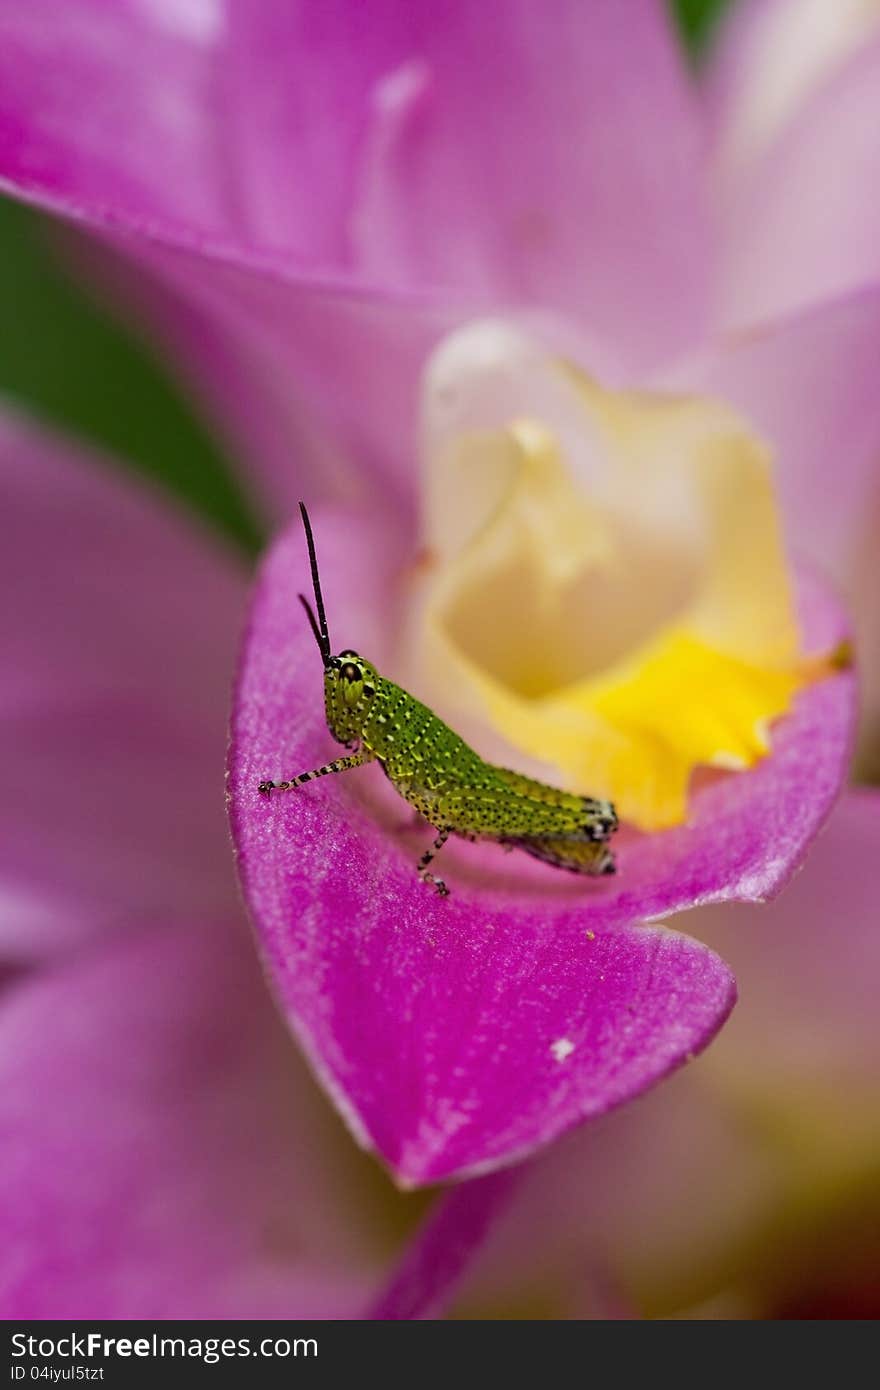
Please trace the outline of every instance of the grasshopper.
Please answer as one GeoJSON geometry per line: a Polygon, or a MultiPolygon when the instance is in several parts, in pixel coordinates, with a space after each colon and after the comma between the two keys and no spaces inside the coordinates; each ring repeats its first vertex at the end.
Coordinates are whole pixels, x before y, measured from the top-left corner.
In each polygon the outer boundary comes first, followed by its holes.
{"type": "Polygon", "coordinates": [[[400,795],[436,830],[436,838],[418,862],[417,873],[443,897],[450,893],[444,881],[429,871],[429,866],[450,836],[488,840],[523,851],[551,865],[582,875],[614,874],[615,861],[606,843],[618,825],[613,803],[569,793],[485,761],[426,706],[380,674],[372,664],[350,649],[332,654],[312,530],[306,507],[300,503],[308,550],[317,616],[306,596],[299,595],[323,661],[326,722],[332,737],[350,751],[348,755],[280,782],[262,781],[257,789],[263,795],[295,789],[313,779],[377,762],[400,795]]]}

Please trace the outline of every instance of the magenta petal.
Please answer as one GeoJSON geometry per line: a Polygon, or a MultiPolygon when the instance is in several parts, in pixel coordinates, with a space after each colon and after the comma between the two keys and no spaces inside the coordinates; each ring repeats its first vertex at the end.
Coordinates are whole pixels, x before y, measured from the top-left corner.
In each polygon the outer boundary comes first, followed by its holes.
{"type": "Polygon", "coordinates": [[[576,1134],[535,1163],[474,1272],[468,1296],[492,1307],[525,1299],[537,1282],[566,1301],[573,1273],[598,1252],[605,1253],[645,1313],[669,1313],[710,1296],[729,1280],[746,1297],[761,1296],[769,1278],[799,1278],[801,1257],[817,1258],[810,1248],[811,1225],[828,1234],[829,1213],[857,1196],[863,1179],[875,1192],[877,1136],[880,1125],[880,1018],[877,1007],[880,948],[877,906],[880,895],[880,794],[874,789],[842,796],[801,872],[781,896],[761,911],[719,907],[699,912],[695,928],[734,963],[741,998],[731,1021],[703,1059],[653,1096],[588,1133],[576,1134]],[[786,1242],[796,1230],[796,1259],[786,1242]]]}
{"type": "MultiPolygon", "coordinates": [[[[381,774],[373,767],[267,803],[256,794],[259,781],[309,769],[332,755],[323,719],[319,660],[294,598],[306,581],[298,526],[274,548],[257,588],[235,707],[230,772],[231,816],[244,886],[281,1001],[315,1068],[363,1144],[376,1148],[405,1186],[485,1170],[521,1156],[585,1118],[598,1115],[645,1089],[708,1042],[733,1003],[733,983],[723,962],[695,942],[667,931],[630,926],[643,902],[693,902],[678,884],[682,855],[666,870],[662,852],[646,862],[664,865],[646,885],[643,866],[622,875],[619,889],[575,892],[550,870],[513,888],[479,879],[457,883],[453,897],[442,901],[417,880],[413,868],[426,836],[401,831],[405,807],[364,799],[381,796],[381,774]]],[[[387,578],[402,558],[394,536],[352,516],[316,518],[331,624],[339,647],[392,623],[387,578]]],[[[702,859],[718,871],[705,830],[702,859]]]]}
{"type": "Polygon", "coordinates": [[[443,1195],[404,1254],[388,1285],[368,1309],[368,1317],[377,1320],[406,1320],[438,1317],[447,1309],[465,1272],[516,1189],[526,1168],[521,1165],[453,1186],[443,1195]]]}
{"type": "Polygon", "coordinates": [[[0,1310],[5,1318],[261,1318],[357,1316],[377,1278],[368,1225],[357,1214],[371,1199],[370,1178],[312,1085],[271,1006],[245,930],[225,924],[140,932],[10,990],[0,1011],[0,1310]]]}
{"type": "Polygon", "coordinates": [[[25,959],[70,946],[121,921],[165,919],[169,912],[225,912],[234,890],[222,806],[221,772],[229,688],[243,595],[241,576],[231,555],[144,491],[85,454],[14,418],[0,418],[0,476],[4,501],[0,577],[5,609],[0,636],[0,761],[4,770],[0,811],[0,865],[5,910],[0,923],[0,954],[25,959]]]}

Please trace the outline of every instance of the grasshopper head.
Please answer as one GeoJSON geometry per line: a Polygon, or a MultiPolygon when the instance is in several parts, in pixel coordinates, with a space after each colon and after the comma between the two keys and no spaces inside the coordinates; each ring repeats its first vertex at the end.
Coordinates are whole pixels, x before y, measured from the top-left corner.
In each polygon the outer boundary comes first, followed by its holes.
{"type": "Polygon", "coordinates": [[[325,711],[328,726],[333,737],[342,744],[349,744],[361,738],[370,713],[371,704],[379,682],[379,675],[371,664],[350,649],[329,658],[324,670],[325,711]]]}
{"type": "Polygon", "coordinates": [[[369,717],[370,707],[380,679],[374,667],[353,651],[345,650],[336,655],[332,654],[322,594],[314,542],[309,516],[304,504],[299,503],[308,549],[316,612],[303,594],[299,596],[321,656],[324,670],[325,711],[329,731],[337,741],[347,746],[360,741],[369,717]]]}

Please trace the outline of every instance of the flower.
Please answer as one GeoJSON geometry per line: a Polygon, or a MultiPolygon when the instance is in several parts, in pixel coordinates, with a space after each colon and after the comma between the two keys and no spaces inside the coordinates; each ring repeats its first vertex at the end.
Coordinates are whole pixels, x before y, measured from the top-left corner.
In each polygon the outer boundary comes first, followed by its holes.
{"type": "MultiPolygon", "coordinates": [[[[621,844],[619,877],[585,893],[543,871],[531,875],[480,846],[460,862],[452,899],[436,899],[415,876],[414,866],[422,849],[393,797],[385,800],[369,772],[324,782],[314,795],[281,796],[268,807],[256,789],[266,779],[288,778],[327,760],[319,661],[306,622],[291,623],[296,595],[310,584],[299,525],[284,533],[264,563],[256,588],[234,707],[229,789],[231,821],[244,889],[290,1023],[360,1141],[377,1149],[405,1185],[483,1171],[522,1155],[586,1117],[602,1114],[620,1093],[644,1088],[646,1059],[663,1071],[680,1058],[650,1047],[640,1030],[653,1028],[662,999],[663,1018],[689,1017],[642,928],[630,928],[700,902],[765,899],[785,883],[835,797],[848,758],[853,676],[848,672],[809,687],[774,735],[774,752],[748,772],[711,781],[693,793],[689,822],[621,844]]],[[[338,648],[355,645],[385,670],[394,656],[392,612],[407,598],[400,581],[414,557],[394,512],[382,522],[326,511],[316,516],[326,604],[338,648]]],[[[830,651],[846,632],[835,606],[809,585],[802,590],[810,650],[830,651]]],[[[707,979],[703,1002],[725,1007],[707,979]]]]}
{"type": "MultiPolygon", "coordinates": [[[[416,18],[403,0],[372,6],[367,44],[361,7],[338,0],[307,19],[281,0],[243,8],[215,0],[126,0],[109,14],[100,0],[40,0],[3,14],[0,187],[87,227],[133,266],[138,306],[174,343],[266,490],[288,511],[304,490],[339,494],[367,462],[392,490],[410,488],[419,376],[430,348],[451,328],[492,311],[520,311],[565,329],[571,357],[633,380],[708,344],[707,382],[716,394],[744,407],[772,445],[787,506],[802,483],[798,543],[818,542],[820,560],[857,525],[873,449],[862,364],[871,359],[875,318],[866,289],[876,281],[876,237],[859,232],[860,257],[845,247],[848,233],[873,215],[872,181],[855,156],[870,156],[874,84],[854,81],[872,53],[870,23],[842,23],[833,97],[845,107],[849,130],[815,134],[828,112],[805,106],[817,86],[790,79],[790,58],[818,28],[797,23],[800,5],[755,3],[710,65],[705,102],[688,78],[661,6],[638,0],[623,23],[614,0],[560,3],[551,25],[525,0],[505,6],[504,22],[468,0],[416,18]],[[781,149],[773,187],[793,211],[789,233],[771,240],[764,203],[751,201],[733,232],[729,215],[743,200],[725,174],[728,131],[771,88],[788,90],[786,127],[823,166],[808,188],[823,189],[832,169],[846,199],[805,201],[781,149]],[[800,288],[780,320],[770,300],[743,300],[733,264],[747,232],[750,246],[765,247],[761,283],[770,286],[798,268],[800,288]],[[833,518],[817,504],[817,491],[827,479],[827,438],[851,457],[833,518]],[[846,281],[799,252],[821,237],[821,254],[848,268],[846,281]],[[810,395],[809,428],[796,406],[810,395]],[[126,140],[119,140],[118,111],[125,110],[126,140]],[[718,337],[718,327],[751,331],[718,337]]],[[[828,25],[812,44],[807,69],[822,73],[828,25]]]]}
{"type": "MultiPolygon", "coordinates": [[[[5,1073],[0,1091],[0,1165],[3,1175],[0,1305],[8,1317],[438,1316],[448,1305],[511,1192],[497,1175],[455,1187],[423,1233],[406,1245],[396,1272],[388,1264],[419,1214],[351,1144],[309,1078],[272,1006],[234,904],[219,806],[203,790],[217,775],[232,643],[227,616],[242,606],[238,567],[217,545],[83,455],[18,420],[5,420],[0,451],[9,524],[3,579],[20,597],[5,632],[3,754],[20,812],[16,848],[30,844],[30,857],[4,868],[3,959],[18,965],[0,1000],[5,1073]],[[52,544],[54,566],[24,564],[42,544],[52,544]],[[176,606],[157,587],[155,556],[176,606]]],[[[701,922],[701,931],[734,959],[747,987],[740,1030],[656,1096],[568,1141],[528,1171],[497,1238],[458,1296],[462,1310],[532,1309],[537,1277],[544,1308],[561,1282],[576,1298],[551,1304],[559,1312],[594,1315],[602,1281],[588,1266],[612,1271],[634,1307],[657,1311],[713,1291],[719,1268],[738,1295],[758,1300],[763,1289],[740,1252],[744,1231],[762,1239],[774,1204],[818,1220],[817,1203],[869,1172],[874,1150],[872,973],[873,841],[878,806],[874,797],[843,804],[794,886],[772,907],[701,922]],[[695,1147],[686,1170],[661,1147],[685,1134],[695,1147]],[[757,1173],[741,1206],[744,1163],[757,1173]]],[[[709,952],[674,937],[653,956],[656,969],[690,965],[692,1011],[706,1010],[706,984],[723,992],[727,974],[709,952]]],[[[637,958],[634,931],[618,943],[618,962],[637,958]]],[[[672,1045],[683,1026],[678,999],[672,1045]]]]}
{"type": "MultiPolygon", "coordinates": [[[[79,451],[8,415],[0,432],[7,533],[0,560],[5,591],[14,594],[0,648],[6,797],[0,956],[4,969],[0,1017],[5,1074],[0,1089],[0,1168],[3,1178],[0,1302],[8,1317],[143,1317],[362,1316],[372,1307],[436,1310],[443,1306],[506,1187],[473,1183],[449,1200],[402,1272],[389,1276],[388,1263],[418,1213],[349,1142],[319,1096],[274,1009],[241,919],[223,818],[221,776],[228,693],[244,586],[239,564],[216,543],[79,451]]],[[[602,1001],[605,1025],[626,1013],[627,1040],[601,1038],[593,1065],[582,1066],[603,1109],[646,1084],[710,1035],[732,1002],[729,971],[713,953],[686,939],[633,928],[588,949],[562,1003],[581,985],[602,1001]],[[623,992],[631,983],[645,1011],[631,1022],[623,992]]]]}
{"type": "Polygon", "coordinates": [[[877,589],[865,519],[872,495],[878,426],[873,377],[878,317],[870,171],[876,29],[859,0],[835,8],[836,26],[822,22],[822,0],[809,0],[810,23],[799,23],[803,7],[750,3],[710,63],[703,93],[687,77],[661,5],[637,0],[623,25],[615,0],[560,3],[551,26],[524,0],[505,6],[504,23],[467,0],[415,19],[404,0],[372,6],[367,44],[361,7],[338,0],[307,19],[281,0],[252,9],[214,0],[126,0],[109,15],[99,0],[38,0],[1,17],[0,187],[91,230],[93,248],[114,248],[114,284],[175,350],[273,508],[287,514],[300,496],[352,494],[366,465],[392,497],[410,505],[420,376],[431,348],[453,327],[489,313],[521,314],[563,340],[566,354],[609,384],[673,384],[721,397],[742,412],[772,448],[789,539],[860,594],[859,614],[877,589]],[[756,259],[764,289],[793,280],[784,302],[745,291],[741,262],[756,259]],[[796,178],[785,138],[820,175],[796,178]],[[837,443],[833,509],[828,507],[828,439],[837,443]],[[813,200],[833,169],[841,196],[813,200]],[[746,144],[735,134],[751,121],[764,133],[746,144]],[[785,95],[768,119],[768,90],[785,95]],[[118,111],[125,110],[126,140],[118,139],[118,111]],[[776,200],[786,205],[782,221],[768,212],[776,200]],[[861,536],[864,574],[855,573],[861,536]]]}
{"type": "Polygon", "coordinates": [[[695,766],[745,770],[770,752],[770,723],[791,708],[794,694],[834,665],[802,658],[791,583],[781,541],[767,449],[735,414],[712,400],[657,392],[610,391],[546,357],[525,337],[491,324],[471,326],[441,348],[428,369],[425,412],[425,555],[419,566],[425,610],[417,623],[414,684],[462,718],[475,704],[518,753],[553,765],[556,782],[612,799],[622,819],[646,831],[683,823],[695,766]]]}
{"type": "MultiPolygon", "coordinates": [[[[0,1173],[0,1307],[7,1318],[352,1317],[381,1300],[390,1258],[419,1214],[350,1143],[316,1088],[273,1007],[237,903],[220,793],[227,699],[244,584],[238,560],[152,495],[123,483],[104,463],[7,413],[0,429],[6,536],[0,559],[4,589],[15,593],[0,645],[3,701],[0,728],[7,787],[0,924],[0,1173]]],[[[463,1262],[500,1195],[475,1183],[441,1214],[445,1245],[463,1262]]],[[[394,1276],[388,1289],[412,1311],[443,1306],[461,1271],[449,1256],[417,1279],[394,1276]]]]}
{"type": "MultiPolygon", "coordinates": [[[[789,538],[838,563],[867,495],[880,422],[872,382],[879,322],[877,291],[863,291],[733,337],[719,336],[711,291],[717,250],[725,274],[735,260],[708,217],[702,117],[655,6],[637,5],[623,26],[618,5],[563,6],[551,27],[527,4],[512,6],[500,26],[484,6],[452,5],[439,21],[392,2],[377,11],[365,36],[361,8],[331,5],[307,21],[288,7],[169,6],[130,0],[109,18],[93,0],[64,7],[50,1],[2,19],[4,186],[87,226],[157,294],[152,318],[189,355],[197,376],[283,505],[306,486],[338,500],[319,517],[333,618],[380,654],[388,634],[376,625],[402,592],[390,569],[413,561],[413,432],[418,383],[430,351],[449,329],[500,309],[550,355],[589,372],[593,415],[627,415],[635,384],[655,398],[673,391],[721,398],[761,431],[775,453],[789,538]],[[45,36],[91,96],[76,113],[45,62],[45,36]],[[387,518],[337,505],[368,478],[385,490],[387,518]],[[834,482],[839,522],[828,542],[827,437],[845,444],[845,462],[834,482]],[[128,139],[120,143],[109,120],[125,99],[128,139]],[[620,81],[621,62],[637,62],[641,83],[620,81]],[[290,82],[289,54],[302,56],[302,81],[290,82]]],[[[254,795],[271,759],[309,766],[320,723],[306,694],[307,634],[290,637],[290,608],[303,561],[290,534],[275,546],[258,583],[238,686],[230,786],[241,873],[282,1004],[315,1065],[360,1138],[379,1150],[404,1184],[469,1173],[507,1162],[642,1089],[705,1044],[732,1001],[730,982],[718,959],[689,940],[635,923],[709,901],[760,900],[784,886],[830,807],[845,771],[852,706],[851,674],[809,684],[778,543],[759,505],[761,467],[753,470],[750,517],[763,517],[760,576],[773,578],[775,638],[726,650],[715,604],[708,689],[735,694],[722,730],[698,731],[659,772],[645,691],[674,700],[706,674],[690,608],[684,644],[650,648],[610,686],[578,693],[576,736],[548,743],[572,701],[535,723],[475,671],[468,697],[481,689],[497,734],[564,767],[584,748],[584,720],[602,723],[591,753],[618,733],[622,751],[598,770],[605,787],[631,787],[630,818],[655,834],[622,841],[621,879],[585,901],[546,877],[491,872],[477,851],[471,881],[442,911],[403,870],[403,836],[380,799],[368,808],[345,787],[264,810],[254,795]],[[745,772],[694,784],[695,765],[747,764],[745,772]]],[[[840,613],[808,571],[797,590],[806,648],[826,663],[848,633],[840,613]]],[[[477,589],[451,565],[428,576],[425,614],[465,651],[442,598],[471,605],[477,589]]],[[[543,419],[495,421],[513,444],[547,463],[556,447],[543,419]]],[[[741,583],[726,618],[742,635],[760,610],[741,583]]],[[[709,576],[724,538],[716,529],[709,576]]]]}

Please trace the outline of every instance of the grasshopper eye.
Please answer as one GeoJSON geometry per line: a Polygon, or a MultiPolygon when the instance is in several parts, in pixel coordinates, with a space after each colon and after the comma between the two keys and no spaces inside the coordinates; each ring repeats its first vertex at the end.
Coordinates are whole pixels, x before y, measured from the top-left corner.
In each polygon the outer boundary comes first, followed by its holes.
{"type": "Polygon", "coordinates": [[[355,681],[361,678],[361,672],[353,663],[349,662],[342,666],[340,673],[341,677],[347,681],[355,681]]]}

